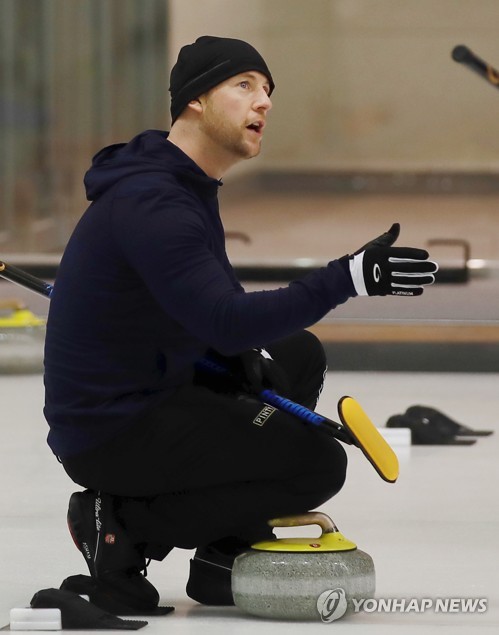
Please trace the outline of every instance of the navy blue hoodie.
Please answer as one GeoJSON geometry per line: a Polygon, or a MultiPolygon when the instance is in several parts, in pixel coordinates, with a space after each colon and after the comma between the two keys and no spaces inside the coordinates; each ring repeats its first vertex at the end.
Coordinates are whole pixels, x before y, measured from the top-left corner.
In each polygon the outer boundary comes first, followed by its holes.
{"type": "Polygon", "coordinates": [[[96,155],[85,179],[87,198],[92,201],[69,240],[58,271],[48,317],[45,353],[45,416],[50,426],[48,441],[55,455],[66,457],[98,445],[119,433],[179,386],[192,380],[194,364],[210,347],[225,355],[234,355],[253,347],[260,347],[314,324],[333,308],[355,295],[346,260],[336,260],[281,289],[246,293],[235,276],[225,251],[224,232],[218,209],[217,193],[220,182],[206,175],[187,155],[167,140],[167,132],[151,130],[138,135],[128,143],[106,147],[96,155]]]}

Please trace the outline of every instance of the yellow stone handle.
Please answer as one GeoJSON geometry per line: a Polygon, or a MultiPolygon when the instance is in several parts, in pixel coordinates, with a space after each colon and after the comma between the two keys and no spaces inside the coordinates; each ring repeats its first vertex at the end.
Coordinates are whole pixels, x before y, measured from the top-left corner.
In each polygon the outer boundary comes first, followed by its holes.
{"type": "Polygon", "coordinates": [[[308,512],[303,514],[272,519],[268,521],[268,524],[273,527],[290,527],[312,525],[316,524],[320,526],[323,534],[333,533],[339,531],[335,524],[330,517],[323,513],[319,512],[308,512]]]}

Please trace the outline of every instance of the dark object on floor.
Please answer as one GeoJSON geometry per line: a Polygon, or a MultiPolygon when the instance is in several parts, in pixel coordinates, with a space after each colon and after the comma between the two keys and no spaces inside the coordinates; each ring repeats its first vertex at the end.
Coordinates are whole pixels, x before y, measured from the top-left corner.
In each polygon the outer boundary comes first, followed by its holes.
{"type": "Polygon", "coordinates": [[[174,607],[164,606],[151,607],[150,609],[131,607],[122,601],[119,595],[114,587],[110,587],[106,583],[84,575],[76,575],[66,578],[62,583],[60,589],[81,595],[88,595],[91,603],[103,610],[114,614],[123,615],[162,616],[174,611],[174,607]]]}
{"type": "Polygon", "coordinates": [[[436,409],[430,407],[419,405],[409,407],[406,411],[406,414],[419,420],[424,421],[428,421],[429,425],[437,429],[443,433],[458,436],[488,436],[494,433],[492,430],[474,430],[453,420],[449,417],[436,409]]]}
{"type": "Polygon", "coordinates": [[[432,425],[429,420],[405,413],[405,414],[394,415],[389,418],[386,424],[386,428],[409,428],[411,431],[411,443],[414,445],[471,445],[476,443],[476,439],[458,439],[451,433],[442,430],[432,425]]]}
{"type": "Polygon", "coordinates": [[[53,588],[39,590],[33,597],[30,604],[32,608],[49,608],[60,609],[62,626],[63,629],[89,630],[89,629],[102,630],[137,630],[147,625],[148,621],[130,620],[124,620],[95,606],[75,593],[53,588]]]}

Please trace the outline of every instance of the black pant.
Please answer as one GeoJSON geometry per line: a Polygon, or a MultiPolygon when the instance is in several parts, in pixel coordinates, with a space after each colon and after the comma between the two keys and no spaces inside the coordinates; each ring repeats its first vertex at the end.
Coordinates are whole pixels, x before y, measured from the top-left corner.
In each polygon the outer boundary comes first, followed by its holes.
{"type": "MultiPolygon", "coordinates": [[[[265,521],[283,515],[298,514],[316,508],[338,492],[344,483],[346,470],[346,454],[338,442],[330,436],[285,413],[276,410],[267,418],[259,416],[266,406],[255,399],[216,392],[203,386],[189,384],[181,388],[152,413],[118,437],[97,448],[62,461],[66,471],[73,480],[84,487],[105,492],[122,497],[120,515],[128,531],[136,541],[151,544],[150,556],[154,557],[154,544],[159,554],[163,546],[193,548],[230,535],[250,542],[268,537],[272,534],[265,521]]],[[[305,405],[315,405],[321,389],[326,366],[323,348],[315,336],[305,331],[267,347],[272,356],[286,372],[291,387],[290,398],[305,405]]]]}

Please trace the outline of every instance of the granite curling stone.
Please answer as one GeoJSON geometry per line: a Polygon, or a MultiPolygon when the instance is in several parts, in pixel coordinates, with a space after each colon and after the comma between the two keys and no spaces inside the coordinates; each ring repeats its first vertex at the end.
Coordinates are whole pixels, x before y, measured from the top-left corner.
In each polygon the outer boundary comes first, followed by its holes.
{"type": "Polygon", "coordinates": [[[36,316],[20,301],[16,299],[7,299],[0,301],[0,374],[12,374],[41,373],[43,369],[43,364],[45,333],[45,320],[36,316]]]}
{"type": "Polygon", "coordinates": [[[343,536],[329,517],[321,512],[311,512],[300,516],[292,516],[273,520],[268,523],[274,527],[288,527],[317,524],[322,528],[322,535],[317,538],[285,538],[253,544],[251,550],[236,557],[232,572],[232,591],[235,605],[244,612],[255,616],[280,620],[333,621],[354,612],[354,600],[374,598],[375,586],[375,572],[372,558],[343,536]]]}

